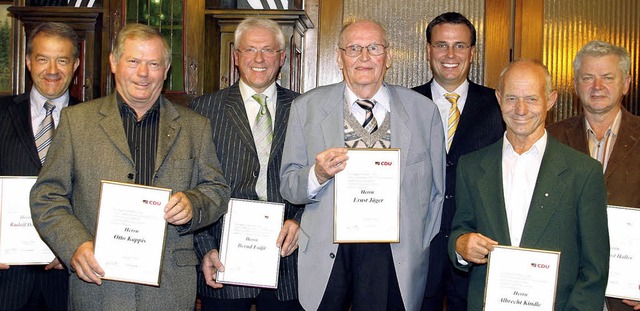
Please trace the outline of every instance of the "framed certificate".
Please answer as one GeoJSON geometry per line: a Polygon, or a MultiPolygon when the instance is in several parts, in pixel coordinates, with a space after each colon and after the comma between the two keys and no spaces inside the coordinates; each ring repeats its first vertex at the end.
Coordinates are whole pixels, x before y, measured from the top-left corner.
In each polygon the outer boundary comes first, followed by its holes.
{"type": "Polygon", "coordinates": [[[335,175],[334,238],[334,243],[376,243],[381,242],[390,243],[399,242],[399,208],[400,178],[400,149],[349,149],[347,153],[349,157],[344,170],[335,175]]]}
{"type": "Polygon", "coordinates": [[[103,279],[158,286],[164,247],[167,224],[164,218],[164,208],[169,200],[171,193],[171,189],[160,188],[107,181],[101,181],[101,186],[99,211],[95,242],[95,255],[96,259],[105,272],[103,279]]]}
{"type": "Polygon", "coordinates": [[[36,177],[0,177],[0,263],[11,265],[35,265],[48,264],[56,257],[41,238],[33,225],[29,202],[30,191],[36,180],[36,177]]]}
{"type": "Polygon", "coordinates": [[[610,205],[607,210],[610,245],[610,261],[608,281],[605,296],[625,299],[640,300],[640,270],[638,267],[640,264],[640,234],[640,208],[634,208],[615,206],[610,205]]]}
{"type": "Polygon", "coordinates": [[[490,252],[487,270],[484,303],[484,310],[529,310],[552,311],[554,307],[560,257],[560,252],[530,249],[505,246],[495,246],[494,250],[490,252]]]}
{"type": "Polygon", "coordinates": [[[228,205],[228,210],[224,217],[221,243],[219,251],[220,260],[224,266],[224,272],[217,271],[216,281],[220,283],[267,288],[276,288],[278,283],[280,255],[280,249],[275,245],[282,227],[284,219],[284,203],[280,203],[235,199],[231,199],[228,205]]]}

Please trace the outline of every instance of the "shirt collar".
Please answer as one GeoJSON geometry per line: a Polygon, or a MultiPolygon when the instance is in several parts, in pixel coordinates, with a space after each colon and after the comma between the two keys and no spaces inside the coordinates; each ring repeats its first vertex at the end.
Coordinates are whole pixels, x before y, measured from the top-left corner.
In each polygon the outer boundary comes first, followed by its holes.
{"type": "MultiPolygon", "coordinates": [[[[621,121],[622,109],[620,109],[617,114],[613,122],[607,131],[611,131],[611,135],[615,137],[619,136],[618,135],[621,121]]],[[[595,136],[595,132],[592,129],[588,121],[585,116],[584,120],[586,131],[588,136],[590,134],[595,136]]]]}
{"type": "MultiPolygon", "coordinates": [[[[534,156],[538,159],[542,158],[546,149],[548,138],[546,128],[543,136],[536,141],[531,148],[521,155],[529,154],[534,156]]],[[[507,138],[505,133],[503,136],[503,146],[502,150],[503,158],[508,157],[515,157],[519,156],[513,148],[513,146],[507,138]]]]}
{"type": "MultiPolygon", "coordinates": [[[[374,95],[370,100],[374,100],[376,103],[376,107],[382,107],[386,111],[390,112],[390,97],[388,89],[384,83],[380,88],[374,95]]],[[[360,98],[347,86],[345,89],[345,97],[346,101],[352,105],[355,105],[355,101],[359,99],[364,99],[360,98]]]]}
{"type": "Polygon", "coordinates": [[[466,98],[466,97],[468,93],[469,85],[469,81],[467,80],[463,80],[465,81],[452,92],[449,92],[446,90],[440,85],[438,83],[434,78],[432,81],[432,96],[434,100],[440,98],[444,98],[445,94],[450,93],[454,93],[459,95],[459,102],[463,102],[462,98],[466,98]]]}
{"type": "MultiPolygon", "coordinates": [[[[241,79],[240,79],[238,85],[239,83],[239,87],[243,101],[244,102],[246,103],[253,95],[258,93],[254,90],[241,79]]],[[[276,96],[277,92],[276,83],[274,82],[260,94],[264,94],[267,98],[267,100],[272,100],[277,97],[276,96]]]]}
{"type": "Polygon", "coordinates": [[[123,113],[129,114],[137,121],[141,121],[154,112],[159,112],[160,107],[161,95],[158,98],[149,110],[147,110],[140,120],[137,120],[137,114],[135,110],[127,104],[122,96],[116,91],[116,102],[121,113],[121,117],[123,113]]]}
{"type": "MultiPolygon", "coordinates": [[[[46,110],[44,108],[44,104],[48,99],[39,93],[35,87],[32,87],[30,93],[30,102],[32,115],[36,116],[38,115],[42,115],[46,114],[46,110]]],[[[60,112],[62,108],[67,107],[70,97],[68,89],[64,94],[57,98],[52,100],[50,100],[56,107],[54,111],[60,112]]]]}

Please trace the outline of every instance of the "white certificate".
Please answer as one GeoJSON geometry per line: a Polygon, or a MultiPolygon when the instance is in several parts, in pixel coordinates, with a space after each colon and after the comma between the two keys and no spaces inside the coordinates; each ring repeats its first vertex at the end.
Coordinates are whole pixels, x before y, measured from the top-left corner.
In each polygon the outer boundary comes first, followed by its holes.
{"type": "Polygon", "coordinates": [[[42,240],[33,225],[29,202],[30,191],[36,180],[36,177],[0,177],[0,263],[12,265],[26,265],[49,264],[55,257],[53,253],[42,240]]]}
{"type": "Polygon", "coordinates": [[[484,303],[484,310],[541,310],[553,310],[554,306],[560,256],[560,252],[539,250],[504,246],[495,246],[493,251],[489,255],[486,280],[484,303]]]}
{"type": "Polygon", "coordinates": [[[349,158],[344,169],[335,176],[334,236],[334,243],[393,242],[399,242],[399,203],[400,181],[400,149],[349,149],[347,154],[349,158]]]}
{"type": "Polygon", "coordinates": [[[610,245],[610,261],[608,282],[605,295],[611,297],[636,300],[640,300],[640,256],[640,212],[640,208],[632,208],[616,206],[608,206],[608,221],[610,245]]]}
{"type": "Polygon", "coordinates": [[[96,259],[105,272],[104,279],[158,286],[167,225],[164,219],[164,208],[171,196],[171,189],[160,188],[131,184],[101,181],[100,205],[95,240],[95,255],[96,259]]]}
{"type": "Polygon", "coordinates": [[[235,199],[231,199],[228,205],[228,212],[224,215],[222,237],[219,252],[220,259],[224,266],[224,272],[217,271],[216,281],[220,283],[267,288],[277,288],[280,257],[280,249],[275,245],[283,224],[285,204],[281,203],[235,199]]]}

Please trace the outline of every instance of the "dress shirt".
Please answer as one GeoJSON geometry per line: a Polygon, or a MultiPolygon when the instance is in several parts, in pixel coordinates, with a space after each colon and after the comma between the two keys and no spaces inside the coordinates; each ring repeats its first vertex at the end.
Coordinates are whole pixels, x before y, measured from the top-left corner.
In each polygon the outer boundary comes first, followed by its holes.
{"type": "MultiPolygon", "coordinates": [[[[44,108],[44,104],[48,99],[39,93],[35,87],[32,87],[30,93],[31,119],[34,136],[37,132],[38,134],[39,127],[46,115],[46,109],[44,108]]],[[[57,127],[59,123],[61,111],[64,107],[68,106],[70,96],[67,90],[63,95],[53,100],[49,100],[57,107],[53,110],[52,114],[54,121],[54,126],[57,127]]]]}
{"type": "Polygon", "coordinates": [[[585,117],[585,125],[589,149],[591,157],[599,161],[603,166],[603,173],[605,171],[616,140],[618,136],[621,119],[621,109],[617,114],[613,122],[605,133],[604,137],[600,140],[598,140],[587,119],[585,117]]]}
{"type": "Polygon", "coordinates": [[[449,92],[439,85],[435,79],[433,79],[431,85],[432,99],[438,108],[443,126],[443,131],[446,139],[448,135],[448,120],[449,112],[452,106],[451,102],[450,102],[445,98],[445,94],[450,93],[454,93],[460,96],[457,101],[457,107],[461,116],[463,111],[466,101],[468,95],[469,85],[468,79],[466,80],[457,88],[453,92],[449,92]]]}
{"type": "Polygon", "coordinates": [[[543,136],[528,150],[521,154],[515,152],[512,145],[506,137],[506,133],[503,141],[502,156],[502,172],[504,199],[511,243],[512,246],[519,246],[537,179],[538,174],[546,146],[547,142],[547,133],[545,129],[543,136]]]}
{"type": "MultiPolygon", "coordinates": [[[[252,132],[254,132],[255,123],[256,117],[261,109],[260,105],[252,96],[258,93],[240,79],[239,84],[240,93],[244,103],[247,115],[252,132]]],[[[271,116],[273,121],[271,122],[272,130],[274,126],[275,122],[277,95],[276,83],[274,82],[261,93],[259,94],[264,94],[267,98],[267,107],[271,116]]]]}
{"type": "MultiPolygon", "coordinates": [[[[382,86],[372,98],[359,98],[353,91],[346,87],[344,97],[346,102],[350,104],[351,112],[361,125],[365,121],[366,111],[355,102],[357,99],[369,99],[375,101],[376,103],[373,109],[373,114],[378,124],[382,124],[385,118],[387,112],[390,112],[390,95],[384,83],[382,86]]],[[[327,182],[320,184],[315,173],[315,164],[309,170],[307,195],[310,199],[314,197],[327,182]]]]}

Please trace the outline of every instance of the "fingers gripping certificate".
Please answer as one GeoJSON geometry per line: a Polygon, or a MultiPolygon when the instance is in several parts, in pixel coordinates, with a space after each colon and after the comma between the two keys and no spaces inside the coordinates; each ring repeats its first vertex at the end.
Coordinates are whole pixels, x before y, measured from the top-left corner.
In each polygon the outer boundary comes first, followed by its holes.
{"type": "Polygon", "coordinates": [[[231,199],[228,206],[228,210],[224,217],[222,237],[219,253],[220,259],[225,268],[223,272],[217,271],[216,280],[220,283],[269,288],[277,288],[278,281],[280,250],[275,244],[282,227],[284,218],[284,203],[231,199]]]}
{"type": "Polygon", "coordinates": [[[29,197],[30,191],[36,180],[36,177],[0,177],[0,263],[15,265],[25,265],[48,264],[56,257],[42,240],[33,225],[29,203],[29,197]]]}
{"type": "Polygon", "coordinates": [[[611,297],[636,300],[640,300],[640,270],[638,267],[640,264],[640,237],[637,232],[640,232],[640,209],[616,206],[607,206],[610,247],[610,261],[608,282],[605,295],[611,297]]]}
{"type": "Polygon", "coordinates": [[[559,252],[548,251],[502,246],[497,246],[490,252],[486,278],[484,310],[514,310],[528,310],[551,311],[554,307],[555,297],[560,256],[559,252]]]}
{"type": "Polygon", "coordinates": [[[348,149],[349,159],[346,163],[345,169],[335,175],[334,239],[335,243],[399,242],[399,203],[400,181],[400,149],[348,149]]]}
{"type": "Polygon", "coordinates": [[[102,181],[100,197],[100,204],[95,241],[95,255],[96,259],[105,272],[104,279],[158,286],[167,224],[164,218],[164,208],[171,196],[171,189],[158,188],[131,184],[102,181]]]}

